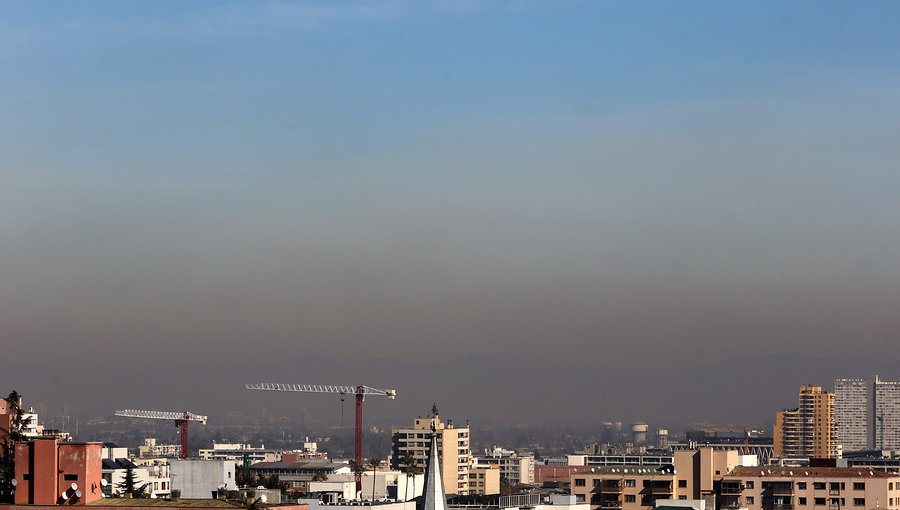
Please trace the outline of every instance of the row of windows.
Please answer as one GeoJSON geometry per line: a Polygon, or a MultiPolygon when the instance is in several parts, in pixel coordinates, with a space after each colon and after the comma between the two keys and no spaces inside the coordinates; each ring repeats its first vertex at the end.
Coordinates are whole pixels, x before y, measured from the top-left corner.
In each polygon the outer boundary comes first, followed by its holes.
{"type": "MultiPolygon", "coordinates": [[[[845,490],[846,487],[845,482],[832,482],[828,483],[824,482],[813,482],[813,489],[816,490],[833,490],[832,491],[845,490]]],[[[852,486],[853,490],[865,490],[865,482],[853,482],[852,486]]],[[[750,480],[743,481],[745,489],[754,489],[754,481],[750,480]]],[[[807,482],[797,482],[796,485],[798,490],[807,490],[807,482]]],[[[679,487],[687,487],[687,480],[679,480],[679,487]]],[[[890,481],[888,489],[893,490],[894,483],[890,481]]]]}

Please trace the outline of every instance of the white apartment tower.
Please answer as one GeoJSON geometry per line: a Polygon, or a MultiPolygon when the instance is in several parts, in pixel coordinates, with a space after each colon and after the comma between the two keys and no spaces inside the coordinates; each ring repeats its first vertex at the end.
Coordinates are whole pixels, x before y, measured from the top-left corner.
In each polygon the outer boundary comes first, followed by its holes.
{"type": "Polygon", "coordinates": [[[835,410],[839,441],[842,443],[844,451],[856,451],[870,449],[900,449],[900,382],[882,381],[877,375],[864,379],[836,379],[835,384],[835,410]]]}

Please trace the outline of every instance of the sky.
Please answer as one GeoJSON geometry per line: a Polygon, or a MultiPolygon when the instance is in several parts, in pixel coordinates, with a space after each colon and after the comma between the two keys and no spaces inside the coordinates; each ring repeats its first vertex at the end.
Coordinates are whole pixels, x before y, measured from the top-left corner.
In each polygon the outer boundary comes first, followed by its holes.
{"type": "MultiPolygon", "coordinates": [[[[55,371],[131,365],[210,368],[317,355],[339,360],[396,359],[412,362],[470,357],[592,366],[688,367],[749,356],[812,352],[823,357],[900,360],[900,268],[900,125],[900,3],[889,1],[415,1],[135,2],[0,2],[0,359],[55,371]]],[[[335,374],[335,381],[305,381],[299,373],[271,375],[283,382],[357,384],[353,374],[335,374]]]]}

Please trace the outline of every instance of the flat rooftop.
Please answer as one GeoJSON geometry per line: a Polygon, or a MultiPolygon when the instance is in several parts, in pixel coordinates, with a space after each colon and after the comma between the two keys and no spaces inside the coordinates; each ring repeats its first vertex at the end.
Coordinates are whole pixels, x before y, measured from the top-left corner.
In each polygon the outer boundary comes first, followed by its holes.
{"type": "Polygon", "coordinates": [[[158,499],[126,498],[103,498],[86,504],[85,506],[120,507],[128,507],[132,508],[141,507],[193,508],[222,508],[226,509],[243,508],[242,506],[225,501],[216,499],[180,499],[176,500],[158,499]]]}

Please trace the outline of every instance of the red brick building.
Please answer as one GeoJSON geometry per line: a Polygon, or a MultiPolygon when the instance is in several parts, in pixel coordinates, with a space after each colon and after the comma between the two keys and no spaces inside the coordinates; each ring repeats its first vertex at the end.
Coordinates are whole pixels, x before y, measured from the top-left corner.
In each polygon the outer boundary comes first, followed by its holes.
{"type": "Polygon", "coordinates": [[[16,443],[15,448],[15,478],[18,483],[15,496],[15,504],[49,505],[62,504],[84,504],[102,498],[101,485],[102,472],[101,453],[102,443],[60,443],[55,439],[36,439],[32,441],[16,443]]]}

